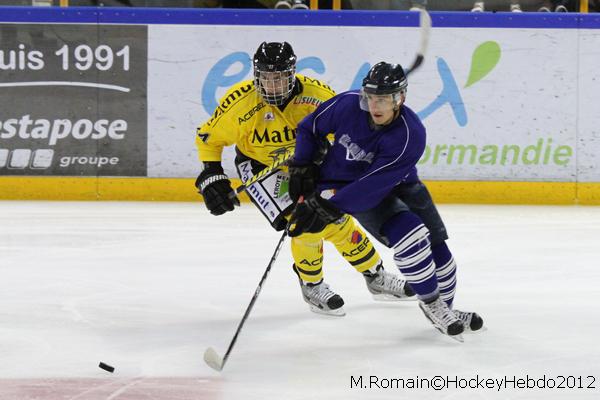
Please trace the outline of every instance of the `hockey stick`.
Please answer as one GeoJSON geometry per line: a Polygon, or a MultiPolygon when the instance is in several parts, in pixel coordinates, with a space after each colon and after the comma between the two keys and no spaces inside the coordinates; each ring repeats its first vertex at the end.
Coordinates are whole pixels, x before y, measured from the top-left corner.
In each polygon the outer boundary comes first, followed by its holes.
{"type": "Polygon", "coordinates": [[[428,45],[430,33],[431,25],[431,18],[427,11],[423,9],[419,10],[420,16],[420,46],[415,58],[412,64],[406,71],[407,76],[414,71],[420,67],[424,60],[424,58],[428,45]]]}
{"type": "MultiPolygon", "coordinates": [[[[283,166],[292,157],[294,153],[288,151],[278,158],[274,163],[260,171],[245,182],[235,189],[236,194],[239,194],[244,191],[250,186],[255,183],[265,178],[273,172],[283,166]]],[[[229,196],[234,197],[233,194],[229,196]]]]}
{"type": "Polygon", "coordinates": [[[265,271],[245,312],[230,343],[226,352],[222,358],[217,353],[211,346],[204,352],[204,361],[212,368],[218,371],[222,371],[235,344],[238,336],[256,301],[264,283],[278,255],[287,235],[287,231],[284,231],[277,245],[265,271]]]}

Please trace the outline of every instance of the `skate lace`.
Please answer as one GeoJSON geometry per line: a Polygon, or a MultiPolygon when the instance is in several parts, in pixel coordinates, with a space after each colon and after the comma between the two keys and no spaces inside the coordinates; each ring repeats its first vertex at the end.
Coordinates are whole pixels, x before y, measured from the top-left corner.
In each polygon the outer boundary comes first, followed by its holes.
{"type": "Polygon", "coordinates": [[[442,300],[438,299],[432,303],[427,304],[426,306],[430,311],[432,316],[446,327],[452,324],[458,318],[448,308],[442,300]]]}
{"type": "Polygon", "coordinates": [[[464,326],[467,327],[470,325],[472,317],[472,313],[460,311],[458,310],[453,310],[454,313],[456,317],[462,321],[464,326]]]}
{"type": "Polygon", "coordinates": [[[319,285],[312,287],[309,288],[311,296],[312,297],[317,300],[323,303],[326,303],[328,299],[335,295],[335,293],[334,292],[330,290],[328,285],[324,283],[319,284],[319,285]]]}
{"type": "Polygon", "coordinates": [[[392,292],[402,292],[404,281],[395,276],[384,271],[384,272],[379,275],[375,280],[376,285],[385,289],[392,292]]]}

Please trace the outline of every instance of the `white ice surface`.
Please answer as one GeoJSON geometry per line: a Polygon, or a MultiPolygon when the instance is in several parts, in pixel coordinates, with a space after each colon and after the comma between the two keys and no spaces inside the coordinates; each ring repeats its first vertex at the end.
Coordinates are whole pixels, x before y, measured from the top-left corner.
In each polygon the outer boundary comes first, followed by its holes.
{"type": "MultiPolygon", "coordinates": [[[[600,399],[600,207],[439,206],[451,236],[449,244],[458,263],[459,284],[455,307],[479,312],[485,320],[487,331],[466,336],[463,345],[434,331],[414,302],[386,303],[372,301],[361,276],[345,264],[332,246],[325,246],[325,280],[346,300],[346,317],[334,318],[312,314],[302,300],[287,241],[222,373],[211,370],[201,358],[209,345],[223,355],[279,238],[252,206],[246,205],[220,217],[210,216],[201,203],[0,202],[0,399],[34,399],[32,384],[55,385],[56,396],[46,395],[44,399],[292,399],[600,399]],[[582,376],[576,383],[586,387],[594,380],[595,389],[454,389],[350,388],[352,376],[367,386],[372,376],[382,379],[431,378],[437,375],[466,379],[475,378],[582,376]],[[91,383],[96,379],[115,385],[108,394],[100,394],[91,383]],[[172,388],[172,395],[158,394],[157,388],[143,383],[158,379],[162,390],[172,388]],[[100,360],[117,368],[112,376],[97,367],[100,360]],[[75,381],[81,382],[72,394],[60,385],[75,381]]],[[[395,271],[390,251],[378,245],[388,270],[395,271]]]]}

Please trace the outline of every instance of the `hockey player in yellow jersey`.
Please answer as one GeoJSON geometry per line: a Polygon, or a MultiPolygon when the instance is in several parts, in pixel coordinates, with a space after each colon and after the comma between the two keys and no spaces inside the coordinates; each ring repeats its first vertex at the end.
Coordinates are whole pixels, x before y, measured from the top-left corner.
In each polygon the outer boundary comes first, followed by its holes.
{"type": "MultiPolygon", "coordinates": [[[[286,42],[263,42],[258,48],[253,59],[254,79],[241,82],[230,88],[220,101],[211,118],[197,129],[196,142],[200,159],[204,167],[196,181],[196,186],[204,198],[206,206],[214,216],[233,210],[239,201],[221,164],[223,148],[234,144],[236,153],[235,164],[241,180],[245,182],[260,171],[294,150],[297,124],[323,102],[334,96],[334,91],[327,85],[317,80],[295,73],[296,57],[290,44],[286,42]]],[[[366,234],[349,215],[344,216],[317,234],[304,234],[292,239],[293,268],[299,278],[303,297],[313,311],[333,315],[344,315],[343,299],[323,282],[323,240],[330,241],[344,258],[365,278],[369,290],[377,300],[407,299],[415,295],[412,290],[401,277],[385,271],[379,255],[366,234]]],[[[249,186],[246,191],[254,205],[259,209],[277,232],[285,229],[288,217],[294,205],[287,192],[288,174],[286,170],[277,170],[266,178],[249,186]]]]}

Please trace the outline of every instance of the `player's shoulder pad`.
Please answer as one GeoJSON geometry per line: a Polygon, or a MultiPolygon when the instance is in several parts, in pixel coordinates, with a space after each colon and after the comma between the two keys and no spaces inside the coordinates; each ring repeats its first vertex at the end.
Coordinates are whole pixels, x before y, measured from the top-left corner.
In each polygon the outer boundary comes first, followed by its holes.
{"type": "Polygon", "coordinates": [[[219,101],[219,107],[227,110],[232,107],[243,99],[252,94],[256,92],[253,80],[247,80],[238,83],[234,85],[223,95],[219,101]]]}
{"type": "Polygon", "coordinates": [[[205,124],[209,126],[214,126],[221,118],[224,115],[229,111],[235,108],[235,106],[250,96],[254,95],[256,91],[253,80],[245,80],[234,85],[219,99],[218,105],[209,121],[205,124]]]}
{"type": "Polygon", "coordinates": [[[421,134],[425,133],[426,129],[423,123],[419,117],[412,109],[405,105],[403,105],[401,114],[406,122],[408,128],[412,130],[421,134]]]}
{"type": "Polygon", "coordinates": [[[347,108],[348,110],[357,111],[353,108],[359,108],[359,103],[358,98],[360,94],[358,90],[353,90],[349,91],[345,91],[338,94],[332,99],[331,98],[330,103],[335,103],[336,107],[340,107],[347,108]]]}
{"type": "Polygon", "coordinates": [[[313,92],[325,97],[326,98],[330,98],[336,94],[334,90],[328,85],[320,80],[303,75],[299,74],[295,74],[297,78],[304,87],[304,92],[313,92]]]}
{"type": "Polygon", "coordinates": [[[358,90],[350,90],[342,92],[341,92],[338,94],[337,94],[336,98],[356,98],[356,96],[360,96],[360,91],[358,90]]]}

